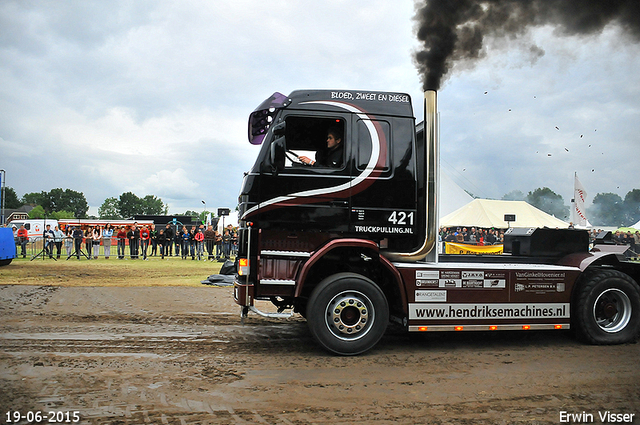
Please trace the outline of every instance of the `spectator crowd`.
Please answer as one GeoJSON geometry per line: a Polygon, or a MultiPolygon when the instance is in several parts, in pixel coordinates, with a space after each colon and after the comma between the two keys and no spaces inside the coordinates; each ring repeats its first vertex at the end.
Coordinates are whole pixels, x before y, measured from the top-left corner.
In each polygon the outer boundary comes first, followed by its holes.
{"type": "Polygon", "coordinates": [[[444,227],[440,229],[439,237],[441,241],[446,242],[461,243],[481,246],[498,244],[502,244],[504,239],[504,230],[501,230],[493,228],[488,229],[472,227],[444,227]]]}
{"type": "MultiPolygon", "coordinates": [[[[115,255],[120,259],[139,259],[148,260],[149,257],[164,257],[179,256],[183,259],[218,261],[228,259],[237,254],[237,229],[230,225],[226,226],[221,234],[210,225],[176,226],[169,223],[164,226],[146,225],[139,226],[136,222],[130,226],[113,227],[110,223],[104,226],[87,226],[83,229],[78,226],[68,226],[63,230],[47,225],[43,233],[43,254],[60,259],[64,245],[67,258],[84,256],[89,259],[97,259],[100,255],[100,249],[102,245],[102,255],[108,260],[112,254],[112,246],[116,247],[115,255]]],[[[505,229],[466,227],[441,227],[439,233],[440,241],[482,246],[503,244],[505,229]]],[[[612,236],[612,241],[617,244],[626,245],[637,254],[640,250],[640,231],[626,232],[616,231],[612,236]]],[[[20,228],[13,227],[14,238],[18,249],[18,255],[27,258],[26,248],[30,237],[23,224],[20,228]]],[[[593,229],[589,232],[591,244],[595,241],[596,237],[602,230],[593,229]]]]}
{"type": "MultiPolygon", "coordinates": [[[[468,244],[480,246],[487,245],[502,244],[504,240],[504,230],[492,228],[488,229],[469,227],[444,227],[439,230],[440,242],[448,242],[468,244]]],[[[640,230],[633,232],[629,231],[625,232],[617,231],[612,235],[612,241],[616,244],[629,246],[631,250],[637,254],[640,250],[640,230]]],[[[592,245],[597,236],[602,230],[591,229],[589,232],[590,242],[592,245]]]]}
{"type": "MultiPolygon", "coordinates": [[[[151,257],[164,257],[179,256],[183,259],[218,261],[229,259],[237,254],[237,228],[228,225],[221,234],[210,225],[205,228],[204,224],[190,226],[182,225],[175,226],[169,223],[165,226],[145,225],[140,226],[135,222],[132,226],[115,227],[110,224],[103,226],[87,226],[83,229],[79,226],[68,226],[62,230],[55,226],[47,225],[43,233],[43,254],[51,258],[61,259],[63,245],[66,252],[66,259],[74,256],[79,259],[83,256],[89,259],[97,259],[100,255],[100,248],[105,259],[109,259],[113,254],[119,259],[138,259],[147,260],[151,257]],[[116,251],[112,253],[112,246],[116,251]]],[[[24,226],[14,229],[14,237],[18,250],[17,255],[27,258],[28,233],[24,226]]]]}

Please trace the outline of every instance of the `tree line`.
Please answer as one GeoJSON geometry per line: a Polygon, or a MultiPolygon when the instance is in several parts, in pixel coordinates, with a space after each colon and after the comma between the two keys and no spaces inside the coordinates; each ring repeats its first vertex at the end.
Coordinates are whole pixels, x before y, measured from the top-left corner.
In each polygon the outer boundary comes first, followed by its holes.
{"type": "MultiPolygon", "coordinates": [[[[595,226],[609,226],[622,227],[632,225],[640,221],[640,189],[631,189],[624,198],[614,193],[597,193],[593,199],[591,206],[586,208],[587,217],[590,223],[595,226]]],[[[526,195],[517,189],[502,196],[502,200],[524,200],[535,207],[564,221],[570,221],[570,206],[566,205],[562,196],[547,187],[542,187],[530,192],[526,195]]]]}
{"type": "Polygon", "coordinates": [[[135,215],[166,215],[168,211],[168,205],[165,205],[161,199],[153,195],[147,195],[141,198],[131,192],[126,192],[121,194],[118,198],[113,197],[107,198],[99,208],[98,211],[100,219],[124,219],[132,217],[135,215]]]}
{"type": "MultiPolygon", "coordinates": [[[[29,218],[51,218],[55,219],[76,218],[97,218],[86,216],[89,208],[86,198],[83,193],[68,189],[55,188],[50,191],[34,192],[24,194],[20,199],[14,189],[10,187],[5,187],[5,209],[17,209],[24,205],[30,205],[34,207],[29,213],[29,218]]],[[[168,206],[159,198],[153,195],[148,195],[141,198],[131,192],[124,192],[117,198],[113,197],[107,198],[99,209],[99,219],[125,219],[137,215],[162,215],[168,213],[168,206]]]]}
{"type": "Polygon", "coordinates": [[[17,209],[24,205],[31,205],[35,207],[29,213],[29,218],[44,218],[44,217],[57,219],[68,218],[85,218],[89,207],[86,199],[83,193],[68,189],[64,189],[58,188],[48,191],[25,193],[22,198],[18,197],[14,189],[10,187],[5,187],[5,209],[17,209]]]}

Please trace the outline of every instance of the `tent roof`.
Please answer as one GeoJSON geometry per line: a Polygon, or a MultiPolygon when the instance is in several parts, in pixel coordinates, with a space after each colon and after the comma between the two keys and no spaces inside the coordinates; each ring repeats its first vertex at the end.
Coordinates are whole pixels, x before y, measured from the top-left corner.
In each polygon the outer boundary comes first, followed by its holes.
{"type": "Polygon", "coordinates": [[[469,203],[473,198],[458,185],[441,169],[439,177],[440,177],[440,194],[438,202],[439,204],[439,218],[447,215],[469,203]]]}
{"type": "Polygon", "coordinates": [[[440,226],[445,227],[450,227],[459,226],[489,228],[493,227],[498,228],[517,227],[536,228],[540,227],[559,228],[567,228],[568,224],[536,208],[524,201],[508,201],[479,199],[475,199],[466,205],[440,219],[440,226]],[[504,214],[515,214],[516,218],[516,222],[507,223],[504,219],[504,214]]]}
{"type": "Polygon", "coordinates": [[[640,230],[640,221],[638,221],[638,222],[634,224],[631,226],[629,227],[632,227],[636,229],[640,230]]]}

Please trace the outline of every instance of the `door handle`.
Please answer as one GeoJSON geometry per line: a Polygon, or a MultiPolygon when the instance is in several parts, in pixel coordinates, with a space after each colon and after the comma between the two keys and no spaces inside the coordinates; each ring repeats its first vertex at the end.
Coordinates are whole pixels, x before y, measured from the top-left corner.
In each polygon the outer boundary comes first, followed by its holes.
{"type": "Polygon", "coordinates": [[[331,206],[336,207],[347,207],[349,206],[349,202],[345,200],[339,200],[341,201],[335,200],[337,201],[331,201],[330,204],[331,206]]]}

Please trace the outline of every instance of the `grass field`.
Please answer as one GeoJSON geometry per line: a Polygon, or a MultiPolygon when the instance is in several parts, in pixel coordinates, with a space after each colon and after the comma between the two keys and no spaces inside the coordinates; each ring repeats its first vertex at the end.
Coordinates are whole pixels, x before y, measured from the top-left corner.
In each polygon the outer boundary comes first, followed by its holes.
{"type": "Polygon", "coordinates": [[[29,257],[14,259],[8,266],[0,267],[0,285],[9,284],[33,285],[78,286],[203,286],[201,281],[206,279],[209,275],[218,273],[223,263],[188,259],[183,260],[179,257],[168,257],[163,260],[158,257],[150,257],[148,261],[139,260],[119,260],[114,257],[107,259],[88,260],[84,258],[78,260],[74,257],[68,260],[63,256],[60,260],[46,259],[39,258],[29,261],[29,257]]]}

